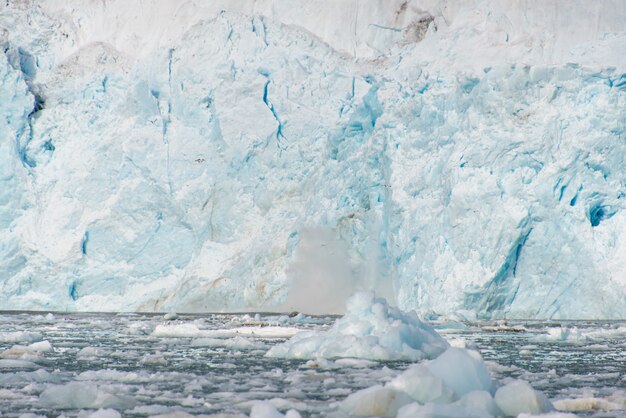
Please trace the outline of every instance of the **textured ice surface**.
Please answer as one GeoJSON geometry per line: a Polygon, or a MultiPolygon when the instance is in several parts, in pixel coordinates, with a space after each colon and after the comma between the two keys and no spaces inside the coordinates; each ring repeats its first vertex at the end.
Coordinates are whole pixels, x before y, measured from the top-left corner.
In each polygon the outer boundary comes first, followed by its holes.
{"type": "Polygon", "coordinates": [[[626,318],[626,97],[625,1],[555,1],[550,5],[494,1],[335,1],[330,8],[310,1],[158,2],[85,1],[73,6],[51,1],[2,3],[0,17],[0,309],[195,311],[263,309],[337,312],[354,289],[374,289],[403,308],[418,308],[441,313],[459,311],[467,317],[566,318],[626,318]]]}
{"type": "Polygon", "coordinates": [[[448,348],[448,343],[429,325],[421,321],[414,312],[404,312],[389,306],[385,299],[376,297],[370,293],[362,292],[353,296],[347,301],[346,314],[335,322],[331,328],[322,332],[316,331],[298,333],[286,342],[273,347],[267,352],[267,357],[278,357],[304,359],[349,357],[379,360],[418,360],[434,358],[448,348]]]}

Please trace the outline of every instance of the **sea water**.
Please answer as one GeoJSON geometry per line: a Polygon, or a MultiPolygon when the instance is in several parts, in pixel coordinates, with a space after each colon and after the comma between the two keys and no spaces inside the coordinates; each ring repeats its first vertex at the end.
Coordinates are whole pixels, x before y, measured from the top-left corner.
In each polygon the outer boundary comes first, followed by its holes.
{"type": "MultiPolygon", "coordinates": [[[[169,315],[137,314],[78,314],[2,313],[0,317],[0,415],[14,418],[26,413],[49,416],[86,417],[98,410],[102,413],[114,410],[127,417],[142,417],[183,411],[190,414],[248,414],[255,401],[268,399],[279,410],[296,409],[304,416],[325,416],[337,410],[338,402],[357,390],[389,381],[412,363],[403,361],[376,361],[352,359],[302,360],[269,358],[264,355],[271,347],[284,341],[299,330],[323,330],[329,328],[337,317],[321,317],[254,314],[169,315]]],[[[508,378],[522,378],[546,394],[559,409],[574,410],[579,416],[626,417],[626,322],[526,322],[522,321],[469,323],[458,321],[435,321],[434,326],[453,345],[477,349],[486,361],[493,377],[504,381],[508,378]]]]}

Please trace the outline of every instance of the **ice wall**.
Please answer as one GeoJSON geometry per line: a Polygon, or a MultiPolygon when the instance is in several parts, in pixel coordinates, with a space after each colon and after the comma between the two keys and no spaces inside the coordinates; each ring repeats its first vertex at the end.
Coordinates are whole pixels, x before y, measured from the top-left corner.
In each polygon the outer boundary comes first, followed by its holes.
{"type": "Polygon", "coordinates": [[[613,318],[626,316],[626,219],[624,214],[626,183],[626,2],[552,2],[549,8],[540,2],[374,1],[301,2],[270,0],[231,2],[80,2],[74,6],[55,2],[9,2],[0,6],[0,125],[0,309],[213,311],[274,309],[336,312],[349,294],[358,289],[374,289],[403,307],[474,316],[545,318],[613,318]]]}

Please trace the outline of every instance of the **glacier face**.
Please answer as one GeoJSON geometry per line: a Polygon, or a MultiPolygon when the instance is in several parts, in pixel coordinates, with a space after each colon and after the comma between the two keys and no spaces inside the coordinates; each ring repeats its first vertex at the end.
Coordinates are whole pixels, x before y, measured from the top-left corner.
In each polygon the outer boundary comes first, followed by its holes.
{"type": "Polygon", "coordinates": [[[151,2],[143,10],[123,2],[87,2],[71,8],[52,1],[7,3],[0,14],[0,115],[0,308],[5,309],[196,311],[267,309],[337,312],[351,292],[366,287],[394,300],[400,307],[477,316],[532,318],[617,318],[626,316],[626,74],[626,4],[618,1],[556,3],[553,9],[539,7],[537,2],[349,2],[289,4],[277,0],[229,3],[151,2]]]}

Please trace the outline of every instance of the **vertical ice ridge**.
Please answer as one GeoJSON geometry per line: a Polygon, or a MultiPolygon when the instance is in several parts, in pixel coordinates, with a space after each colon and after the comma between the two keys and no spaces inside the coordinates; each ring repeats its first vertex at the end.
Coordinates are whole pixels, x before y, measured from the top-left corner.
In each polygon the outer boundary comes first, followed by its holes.
{"type": "Polygon", "coordinates": [[[81,241],[81,251],[83,255],[87,255],[87,246],[89,242],[89,232],[90,231],[86,230],[81,241]]]}
{"type": "Polygon", "coordinates": [[[4,54],[9,64],[12,68],[20,73],[28,91],[33,98],[33,107],[27,116],[27,123],[18,132],[16,136],[16,146],[17,154],[23,166],[30,170],[36,167],[37,163],[29,154],[29,147],[34,137],[34,128],[33,123],[39,112],[44,108],[45,102],[42,96],[38,94],[33,83],[33,80],[37,72],[38,63],[36,58],[31,54],[21,47],[15,47],[9,44],[5,48],[4,54]]]}
{"type": "Polygon", "coordinates": [[[507,308],[513,301],[519,289],[519,285],[516,281],[518,264],[524,246],[533,229],[532,227],[526,231],[522,232],[511,248],[503,263],[492,279],[479,290],[472,292],[466,293],[465,301],[467,308],[474,309],[487,317],[492,314],[507,308]]]}

